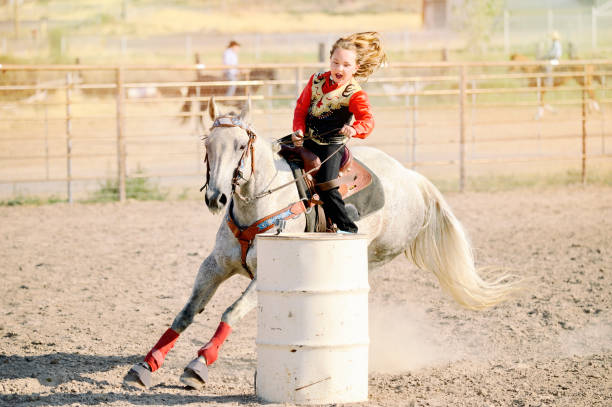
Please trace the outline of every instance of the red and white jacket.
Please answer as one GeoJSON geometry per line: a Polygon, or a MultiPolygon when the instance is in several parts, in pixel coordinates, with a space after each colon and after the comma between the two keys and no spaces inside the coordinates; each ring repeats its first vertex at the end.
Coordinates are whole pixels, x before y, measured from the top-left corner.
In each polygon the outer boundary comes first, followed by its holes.
{"type": "MultiPolygon", "coordinates": [[[[320,138],[315,137],[319,134],[326,133],[334,129],[340,129],[345,124],[351,124],[356,131],[355,137],[364,138],[370,134],[374,127],[374,120],[367,94],[361,88],[354,78],[346,84],[340,86],[333,81],[330,71],[312,75],[299,97],[294,112],[293,131],[301,130],[306,135],[312,136],[314,141],[320,144],[331,144],[324,135],[320,138]],[[354,123],[350,123],[354,116],[354,123]]],[[[338,138],[337,134],[331,136],[338,138]]]]}

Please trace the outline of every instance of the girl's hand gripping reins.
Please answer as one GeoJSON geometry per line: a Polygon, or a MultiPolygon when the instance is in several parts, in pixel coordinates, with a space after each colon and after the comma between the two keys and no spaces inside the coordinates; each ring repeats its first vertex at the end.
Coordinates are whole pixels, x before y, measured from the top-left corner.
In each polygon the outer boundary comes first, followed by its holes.
{"type": "Polygon", "coordinates": [[[304,136],[302,130],[297,130],[291,134],[291,138],[293,143],[296,147],[301,147],[303,144],[303,140],[304,136]]]}

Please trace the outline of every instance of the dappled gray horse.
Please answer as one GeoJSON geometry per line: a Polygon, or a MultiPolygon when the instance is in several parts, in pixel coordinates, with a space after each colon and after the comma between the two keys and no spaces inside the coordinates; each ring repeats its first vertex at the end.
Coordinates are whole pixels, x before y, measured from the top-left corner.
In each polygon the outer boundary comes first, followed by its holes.
{"type": "MultiPolygon", "coordinates": [[[[209,114],[214,123],[210,134],[206,141],[206,153],[208,170],[205,201],[211,212],[217,213],[226,208],[226,215],[218,230],[214,249],[200,266],[191,296],[170,327],[145,357],[145,361],[135,364],[125,377],[127,384],[150,387],[151,373],[161,367],[166,356],[180,335],[193,321],[195,315],[202,312],[220,284],[237,273],[253,279],[240,297],[223,313],[219,327],[210,341],[198,351],[197,356],[185,369],[180,381],[191,387],[200,389],[206,381],[208,373],[207,367],[216,360],[220,346],[240,319],[256,305],[256,242],[252,231],[267,230],[273,226],[268,219],[269,215],[278,213],[288,220],[286,230],[290,232],[304,231],[305,225],[304,206],[295,187],[289,185],[275,191],[277,187],[290,183],[294,178],[289,165],[277,152],[277,144],[257,136],[249,124],[248,108],[237,115],[221,115],[213,98],[209,104],[209,114]]],[[[354,147],[351,152],[379,176],[383,186],[386,204],[382,209],[363,218],[357,222],[360,232],[369,235],[368,258],[371,271],[404,252],[419,267],[434,273],[443,289],[464,307],[475,309],[488,307],[506,299],[517,287],[517,283],[504,280],[504,275],[493,282],[483,280],[475,269],[471,248],[462,227],[435,186],[421,175],[404,167],[398,162],[379,150],[366,147],[354,147]]]]}

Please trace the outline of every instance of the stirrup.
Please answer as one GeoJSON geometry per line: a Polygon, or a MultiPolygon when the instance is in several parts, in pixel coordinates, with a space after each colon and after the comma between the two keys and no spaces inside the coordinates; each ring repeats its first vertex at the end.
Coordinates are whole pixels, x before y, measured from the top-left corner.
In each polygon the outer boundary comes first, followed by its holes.
{"type": "Polygon", "coordinates": [[[336,224],[334,223],[330,224],[328,221],[326,231],[326,233],[337,233],[339,229],[338,228],[336,224]]]}

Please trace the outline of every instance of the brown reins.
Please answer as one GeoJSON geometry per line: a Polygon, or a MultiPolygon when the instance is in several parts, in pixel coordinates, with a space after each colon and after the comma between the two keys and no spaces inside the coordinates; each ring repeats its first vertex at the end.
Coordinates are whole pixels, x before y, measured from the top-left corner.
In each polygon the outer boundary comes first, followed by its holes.
{"type": "MultiPolygon", "coordinates": [[[[310,176],[314,172],[321,168],[322,165],[330,159],[346,145],[342,143],[335,151],[317,166],[288,182],[277,187],[266,190],[256,194],[253,198],[242,196],[236,189],[240,178],[246,180],[243,175],[241,169],[244,163],[244,159],[251,155],[251,174],[255,173],[254,160],[254,148],[253,144],[257,136],[255,132],[249,125],[244,123],[239,117],[233,116],[223,116],[216,118],[210,130],[216,127],[239,127],[246,131],[249,138],[248,143],[242,154],[234,173],[232,180],[232,193],[248,204],[253,200],[260,199],[310,176]]],[[[207,187],[210,176],[210,170],[208,160],[208,153],[204,158],[207,165],[207,177],[206,182],[200,189],[200,193],[207,187]]],[[[338,131],[342,128],[337,128],[317,135],[321,137],[338,131]]],[[[280,139],[275,142],[281,144],[289,144],[289,141],[285,142],[280,139]]],[[[303,140],[313,139],[313,136],[303,137],[303,140]]]]}

